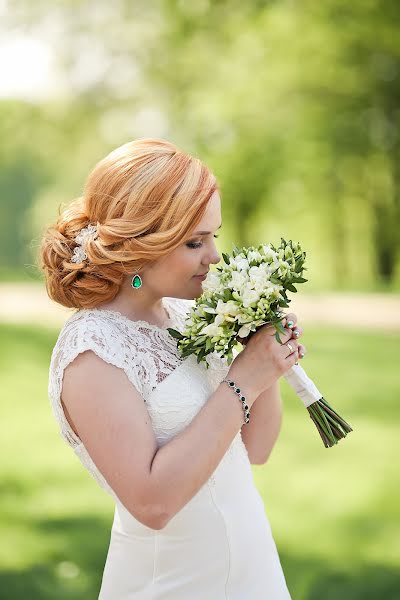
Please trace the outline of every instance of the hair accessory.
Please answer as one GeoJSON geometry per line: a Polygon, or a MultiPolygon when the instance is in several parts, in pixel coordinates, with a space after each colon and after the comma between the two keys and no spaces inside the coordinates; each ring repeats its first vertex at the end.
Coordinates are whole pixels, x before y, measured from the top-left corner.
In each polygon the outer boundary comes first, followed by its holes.
{"type": "Polygon", "coordinates": [[[245,396],[242,394],[240,388],[236,386],[235,382],[229,379],[224,379],[220,382],[226,382],[233,390],[239,397],[242,402],[242,405],[245,417],[244,424],[248,424],[250,419],[250,411],[248,405],[247,405],[245,396]]]}
{"type": "Polygon", "coordinates": [[[90,239],[96,239],[98,235],[97,225],[88,224],[88,226],[80,230],[79,234],[75,237],[75,241],[77,245],[74,249],[72,259],[71,257],[71,262],[80,263],[87,259],[87,255],[85,249],[86,242],[90,239]]]}

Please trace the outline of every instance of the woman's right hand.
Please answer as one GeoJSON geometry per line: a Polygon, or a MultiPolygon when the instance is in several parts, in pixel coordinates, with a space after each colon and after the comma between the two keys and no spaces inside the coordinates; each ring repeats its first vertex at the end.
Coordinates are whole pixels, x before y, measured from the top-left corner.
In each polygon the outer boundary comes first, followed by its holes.
{"type": "Polygon", "coordinates": [[[233,380],[237,378],[241,385],[246,385],[251,391],[257,395],[267,389],[299,360],[298,350],[299,344],[293,336],[293,330],[286,326],[284,334],[279,334],[282,344],[278,342],[275,336],[276,330],[274,326],[265,324],[247,338],[245,348],[234,358],[227,376],[233,380]],[[287,346],[288,341],[293,351],[287,346]]]}

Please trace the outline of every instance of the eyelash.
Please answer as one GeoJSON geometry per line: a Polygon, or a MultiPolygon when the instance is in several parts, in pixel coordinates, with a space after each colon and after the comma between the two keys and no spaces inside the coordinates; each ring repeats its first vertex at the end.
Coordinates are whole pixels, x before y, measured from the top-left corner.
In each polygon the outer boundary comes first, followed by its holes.
{"type": "MultiPolygon", "coordinates": [[[[200,248],[202,246],[202,242],[190,242],[186,244],[189,248],[194,248],[192,249],[200,248]]],[[[217,235],[212,236],[215,238],[216,238],[220,237],[217,235]]]]}

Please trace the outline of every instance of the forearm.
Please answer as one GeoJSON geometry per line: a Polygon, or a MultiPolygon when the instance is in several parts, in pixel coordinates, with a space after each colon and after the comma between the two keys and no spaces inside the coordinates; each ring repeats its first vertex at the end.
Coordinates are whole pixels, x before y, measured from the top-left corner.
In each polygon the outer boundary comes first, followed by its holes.
{"type": "MultiPolygon", "coordinates": [[[[193,497],[209,478],[220,462],[244,422],[244,412],[239,398],[226,383],[220,383],[218,387],[188,426],[165,445],[158,449],[153,459],[150,476],[152,504],[159,506],[160,522],[166,523],[193,497]]],[[[251,408],[258,394],[247,388],[246,393],[247,404],[251,408]]],[[[236,382],[240,386],[240,376],[236,382]]]]}
{"type": "Polygon", "coordinates": [[[275,384],[260,394],[256,399],[251,410],[250,422],[241,428],[241,435],[249,456],[251,464],[263,464],[267,461],[275,443],[280,431],[282,419],[282,403],[280,394],[279,379],[275,384]]]}

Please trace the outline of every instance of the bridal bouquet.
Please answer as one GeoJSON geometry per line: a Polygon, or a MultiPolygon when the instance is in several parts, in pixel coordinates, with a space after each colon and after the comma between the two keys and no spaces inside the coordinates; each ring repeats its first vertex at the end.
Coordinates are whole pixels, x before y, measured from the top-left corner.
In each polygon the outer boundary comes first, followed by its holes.
{"type": "MultiPolygon", "coordinates": [[[[285,333],[282,321],[285,316],[282,309],[289,306],[288,292],[297,292],[295,285],[308,281],[302,277],[306,253],[302,251],[299,243],[287,242],[282,237],[280,246],[275,248],[272,244],[239,248],[234,247],[232,255],[222,253],[225,265],[217,268],[217,272],[209,272],[203,284],[203,294],[196,299],[191,312],[186,320],[183,333],[171,328],[167,331],[177,340],[177,346],[182,358],[193,354],[197,355],[197,362],[204,361],[209,368],[206,356],[215,351],[221,356],[227,358],[228,365],[233,361],[233,347],[243,338],[249,337],[264,324],[272,324],[276,330],[275,336],[278,342],[282,343],[279,334],[285,333]]],[[[353,429],[331,407],[299,364],[295,364],[283,375],[303,402],[326,447],[331,447],[353,429]]]]}

